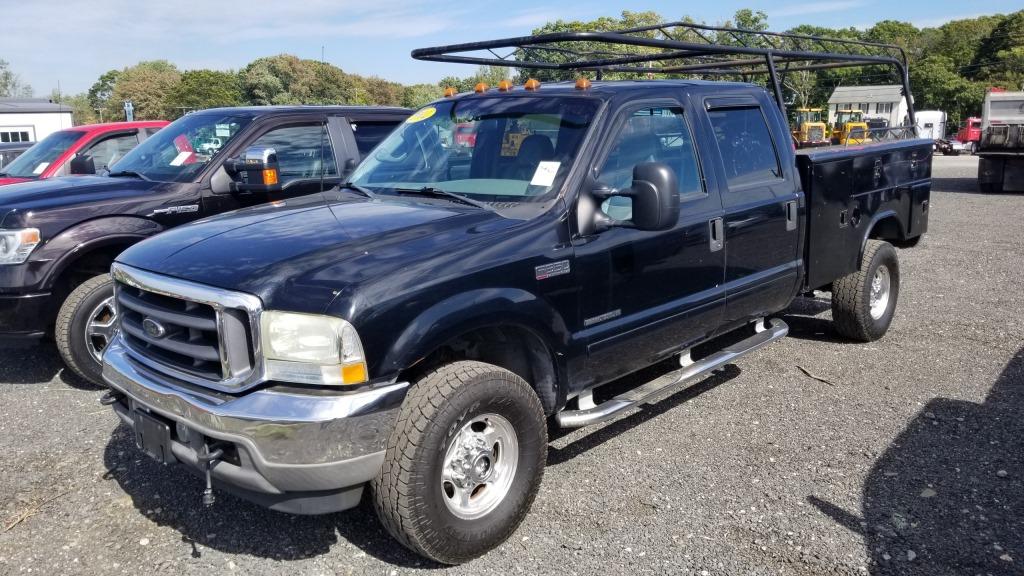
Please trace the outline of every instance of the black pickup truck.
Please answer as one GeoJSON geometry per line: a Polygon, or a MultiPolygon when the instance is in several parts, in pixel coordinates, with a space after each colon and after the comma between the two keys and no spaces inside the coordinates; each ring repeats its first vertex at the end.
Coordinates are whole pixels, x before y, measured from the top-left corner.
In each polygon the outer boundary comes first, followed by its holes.
{"type": "Polygon", "coordinates": [[[751,84],[674,80],[601,82],[502,84],[444,98],[414,113],[355,170],[349,181],[330,193],[254,208],[170,231],[126,250],[112,265],[122,330],[106,351],[103,375],[112,390],[103,398],[134,431],[140,449],[163,462],[177,462],[206,477],[205,503],[213,504],[215,486],[283,512],[317,514],[354,507],[368,484],[384,526],[404,545],[442,563],[464,562],[498,545],[514,531],[537,495],[547,456],[547,423],[575,428],[603,422],[688,384],[787,333],[785,322],[771,318],[801,293],[829,289],[838,332],[860,342],[881,338],[893,319],[901,282],[897,252],[888,241],[911,242],[927,229],[932,141],[915,140],[793,153],[785,116],[766,90],[751,84]],[[600,386],[672,357],[680,368],[611,398],[600,386]],[[706,354],[690,354],[693,347],[721,336],[729,342],[706,354]]]}
{"type": "Polygon", "coordinates": [[[362,157],[409,115],[409,110],[388,108],[291,106],[212,109],[191,113],[156,133],[118,162],[107,177],[60,178],[0,188],[0,345],[30,342],[52,333],[64,360],[77,374],[95,383],[102,383],[100,357],[117,326],[109,270],[115,256],[128,246],[171,227],[246,206],[313,193],[337,185],[362,157]],[[266,174],[253,172],[249,163],[253,158],[266,159],[266,174]]]}

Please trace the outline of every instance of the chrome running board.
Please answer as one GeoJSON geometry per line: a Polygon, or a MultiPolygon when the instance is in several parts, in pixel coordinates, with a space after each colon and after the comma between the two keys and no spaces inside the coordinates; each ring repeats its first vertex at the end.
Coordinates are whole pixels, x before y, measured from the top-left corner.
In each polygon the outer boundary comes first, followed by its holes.
{"type": "Polygon", "coordinates": [[[564,410],[556,415],[556,420],[561,428],[578,428],[606,421],[619,415],[625,411],[644,403],[653,403],[663,398],[668,392],[678,390],[695,378],[717,369],[745,355],[787,335],[789,326],[780,319],[770,319],[768,326],[760,319],[755,325],[755,334],[741,341],[728,346],[699,361],[691,361],[689,349],[681,355],[681,368],[599,404],[593,404],[593,388],[581,394],[578,400],[579,410],[564,410]]]}

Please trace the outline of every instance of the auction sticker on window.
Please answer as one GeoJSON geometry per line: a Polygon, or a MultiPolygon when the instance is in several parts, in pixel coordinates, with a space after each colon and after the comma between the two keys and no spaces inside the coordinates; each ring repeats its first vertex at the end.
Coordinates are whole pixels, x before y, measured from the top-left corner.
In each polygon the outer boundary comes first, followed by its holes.
{"type": "Polygon", "coordinates": [[[175,158],[171,160],[170,165],[173,166],[180,166],[184,164],[189,158],[193,153],[190,151],[183,151],[178,154],[175,158]]]}
{"type": "Polygon", "coordinates": [[[436,112],[436,107],[427,107],[420,110],[408,117],[405,123],[413,123],[422,121],[427,119],[433,116],[436,112]]]}
{"type": "Polygon", "coordinates": [[[561,163],[557,161],[540,161],[530,184],[536,186],[550,186],[553,182],[561,163]]]}
{"type": "Polygon", "coordinates": [[[33,174],[37,174],[36,175],[40,174],[48,167],[50,163],[48,162],[42,162],[37,165],[33,171],[33,174]]]}

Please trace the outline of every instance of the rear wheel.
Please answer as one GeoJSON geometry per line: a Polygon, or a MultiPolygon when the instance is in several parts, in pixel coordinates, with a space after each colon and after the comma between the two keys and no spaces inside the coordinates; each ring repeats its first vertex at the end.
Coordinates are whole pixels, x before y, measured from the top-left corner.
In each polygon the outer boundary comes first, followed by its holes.
{"type": "Polygon", "coordinates": [[[547,432],[544,413],[536,393],[519,376],[498,367],[475,361],[460,361],[441,367],[425,376],[410,389],[388,443],[384,466],[372,485],[375,506],[385,528],[405,546],[422,555],[444,564],[458,564],[479,556],[501,544],[514,532],[528,511],[540,486],[547,450],[547,432]]]}
{"type": "Polygon", "coordinates": [[[95,385],[103,385],[102,374],[102,354],[116,333],[116,310],[114,304],[114,288],[109,275],[105,274],[91,278],[75,288],[65,300],[59,311],[55,327],[55,339],[60,353],[68,367],[77,375],[95,385]]]}
{"type": "Polygon", "coordinates": [[[887,242],[876,240],[867,240],[859,270],[835,281],[833,285],[832,302],[833,322],[838,332],[848,338],[866,342],[876,340],[884,336],[892,322],[899,292],[900,280],[898,257],[895,249],[887,242]]]}

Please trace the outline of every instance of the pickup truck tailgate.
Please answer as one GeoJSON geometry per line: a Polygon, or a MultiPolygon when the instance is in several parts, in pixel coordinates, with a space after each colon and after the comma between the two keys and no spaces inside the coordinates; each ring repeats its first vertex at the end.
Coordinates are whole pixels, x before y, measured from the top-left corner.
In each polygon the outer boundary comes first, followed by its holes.
{"type": "Polygon", "coordinates": [[[806,198],[807,231],[804,249],[806,271],[804,288],[808,290],[822,288],[839,278],[857,270],[865,240],[870,237],[899,241],[911,240],[926,232],[931,181],[932,140],[916,139],[852,147],[836,147],[807,151],[797,155],[797,164],[806,198]]]}

